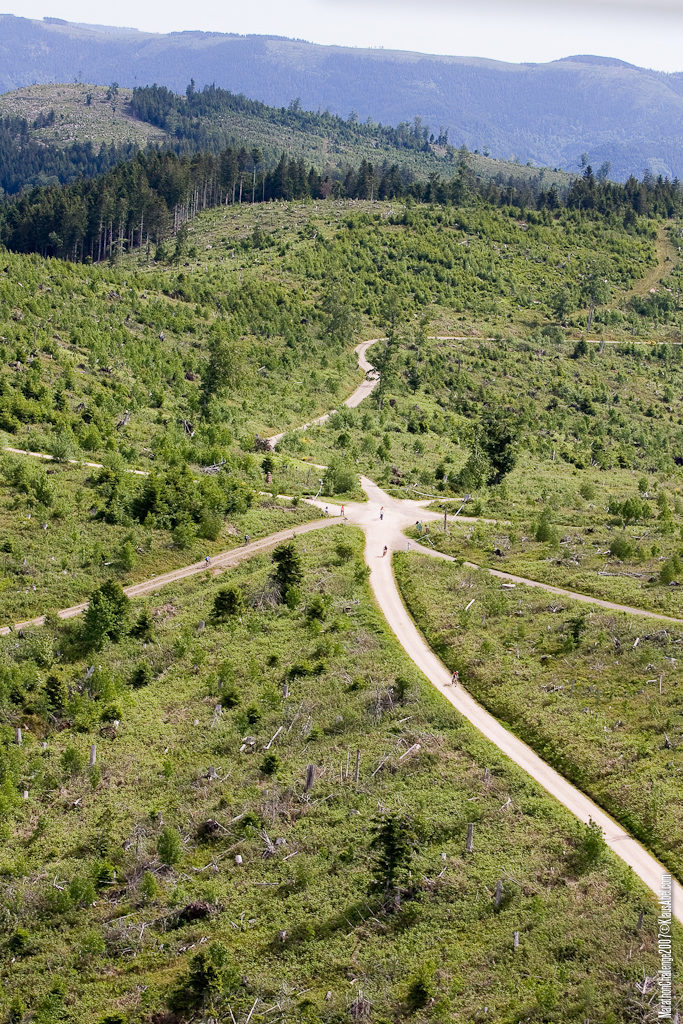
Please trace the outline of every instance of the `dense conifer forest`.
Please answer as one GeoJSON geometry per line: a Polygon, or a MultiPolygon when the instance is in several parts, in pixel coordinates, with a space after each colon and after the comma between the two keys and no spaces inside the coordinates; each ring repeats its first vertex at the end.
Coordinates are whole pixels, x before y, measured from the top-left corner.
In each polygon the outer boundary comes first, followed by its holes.
{"type": "Polygon", "coordinates": [[[623,185],[596,179],[589,165],[562,198],[554,186],[544,191],[528,181],[511,181],[507,186],[476,176],[463,155],[456,175],[450,179],[412,180],[398,164],[377,166],[363,159],[356,170],[350,168],[343,178],[324,176],[301,158],[289,158],[283,153],[276,164],[267,169],[258,151],[244,148],[182,156],[162,151],[142,152],[95,178],[82,178],[70,185],[37,188],[0,205],[0,242],[16,252],[32,252],[75,260],[98,262],[139,246],[161,242],[201,211],[221,205],[304,199],[409,199],[420,203],[459,204],[477,199],[485,203],[549,215],[563,207],[591,216],[607,217],[629,228],[638,216],[671,218],[682,207],[683,193],[679,183],[646,175],[641,182],[631,178],[623,185]]]}

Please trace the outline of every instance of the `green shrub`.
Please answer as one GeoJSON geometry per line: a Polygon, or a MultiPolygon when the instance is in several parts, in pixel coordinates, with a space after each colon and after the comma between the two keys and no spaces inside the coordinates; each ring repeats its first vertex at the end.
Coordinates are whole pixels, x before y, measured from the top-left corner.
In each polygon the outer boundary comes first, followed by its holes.
{"type": "Polygon", "coordinates": [[[214,599],[213,608],[213,613],[216,618],[222,620],[229,617],[234,617],[241,616],[244,611],[244,600],[242,592],[240,588],[233,584],[220,588],[214,599]]]}
{"type": "Polygon", "coordinates": [[[85,766],[85,757],[74,746],[67,746],[60,758],[60,762],[65,774],[73,776],[81,772],[85,766]]]}
{"type": "Polygon", "coordinates": [[[9,1007],[7,1019],[8,1024],[20,1024],[24,1019],[27,1013],[27,1007],[24,1001],[20,995],[17,994],[12,997],[9,1007]]]}
{"type": "Polygon", "coordinates": [[[188,522],[182,521],[177,524],[172,531],[172,539],[175,547],[184,550],[191,546],[197,535],[195,525],[188,522]]]}
{"type": "Polygon", "coordinates": [[[681,563],[678,557],[674,555],[663,564],[659,574],[659,579],[662,584],[667,585],[675,581],[681,569],[681,563]]]}
{"type": "Polygon", "coordinates": [[[165,824],[161,831],[157,841],[157,853],[162,863],[168,866],[174,865],[181,859],[182,853],[182,843],[177,829],[165,824]]]}
{"type": "Polygon", "coordinates": [[[131,570],[135,566],[137,559],[136,549],[130,540],[126,540],[121,547],[119,554],[119,561],[123,569],[127,571],[131,570]]]}
{"type": "Polygon", "coordinates": [[[131,635],[143,641],[148,641],[152,638],[153,632],[153,620],[151,614],[147,608],[143,608],[140,613],[134,625],[131,630],[131,635]]]}
{"type": "Polygon", "coordinates": [[[92,879],[86,876],[84,877],[77,876],[70,883],[68,889],[68,895],[73,905],[84,907],[92,904],[95,900],[95,889],[92,879]]]}
{"type": "Polygon", "coordinates": [[[381,895],[383,906],[387,912],[399,908],[403,888],[409,877],[412,858],[415,844],[412,830],[408,822],[395,814],[386,814],[375,821],[375,833],[369,845],[375,853],[375,862],[373,866],[373,890],[381,895]]]}
{"type": "Polygon", "coordinates": [[[24,928],[19,925],[11,935],[8,941],[8,950],[15,956],[20,956],[24,955],[29,951],[30,945],[30,933],[24,928]]]}
{"type": "Polygon", "coordinates": [[[91,871],[92,877],[97,890],[103,889],[113,884],[116,879],[116,869],[112,864],[104,860],[98,860],[93,865],[91,871]]]}
{"type": "Polygon", "coordinates": [[[222,706],[227,709],[231,709],[240,705],[240,694],[234,683],[228,683],[220,691],[222,706]]]}
{"type": "Polygon", "coordinates": [[[414,1013],[418,1010],[424,1008],[434,996],[436,991],[433,978],[434,966],[430,963],[425,963],[416,974],[411,977],[408,982],[406,997],[406,1005],[409,1012],[414,1013]]]}
{"type": "Polygon", "coordinates": [[[198,536],[203,539],[214,541],[218,539],[223,524],[223,520],[218,514],[206,511],[202,514],[199,525],[198,536]]]}
{"type": "Polygon", "coordinates": [[[558,540],[557,533],[551,523],[550,513],[545,509],[541,514],[537,523],[534,534],[536,540],[543,543],[556,544],[558,540]]]}
{"type": "Polygon", "coordinates": [[[148,901],[153,900],[157,895],[159,891],[159,885],[153,873],[146,870],[140,883],[140,891],[142,896],[148,901]]]}
{"type": "Polygon", "coordinates": [[[340,540],[335,546],[335,551],[339,564],[348,563],[353,556],[353,546],[340,540]]]}
{"type": "Polygon", "coordinates": [[[51,673],[47,678],[45,684],[45,695],[49,708],[53,711],[59,713],[63,711],[67,704],[69,699],[68,689],[62,677],[56,673],[51,673]]]}
{"type": "Polygon", "coordinates": [[[312,664],[308,661],[293,663],[289,668],[287,674],[289,679],[292,680],[297,678],[310,676],[314,674],[314,670],[312,664]]]}
{"type": "Polygon", "coordinates": [[[139,689],[147,686],[154,680],[154,672],[152,667],[149,662],[145,661],[137,665],[131,677],[130,684],[134,689],[139,689]]]}
{"type": "Polygon", "coordinates": [[[279,587],[282,599],[287,600],[288,591],[299,587],[303,579],[303,568],[300,554],[292,542],[288,542],[275,548],[273,555],[273,561],[275,565],[275,579],[279,587]]]}
{"type": "Polygon", "coordinates": [[[326,470],[323,479],[323,487],[326,494],[333,495],[350,492],[355,489],[357,480],[357,475],[354,469],[347,465],[337,458],[333,458],[326,470]]]}
{"type": "Polygon", "coordinates": [[[310,601],[306,609],[306,618],[309,623],[316,621],[323,622],[327,612],[327,602],[322,595],[316,593],[310,601]]]}
{"type": "Polygon", "coordinates": [[[394,681],[393,689],[397,700],[399,703],[403,703],[407,696],[411,686],[410,681],[403,676],[397,676],[394,681]]]}
{"type": "Polygon", "coordinates": [[[70,459],[74,459],[75,449],[75,445],[72,436],[64,430],[53,438],[51,445],[50,453],[57,462],[66,462],[70,459]]]}
{"type": "Polygon", "coordinates": [[[262,774],[269,776],[275,775],[279,769],[280,765],[280,760],[278,756],[275,752],[268,752],[263,759],[259,767],[262,774]]]}
{"type": "Polygon", "coordinates": [[[212,942],[207,948],[200,951],[191,958],[187,975],[180,982],[169,1000],[170,1009],[180,1013],[194,1010],[208,1004],[216,997],[222,993],[228,994],[236,989],[240,982],[240,973],[234,966],[228,964],[228,952],[221,942],[212,942]]]}
{"type": "Polygon", "coordinates": [[[130,611],[130,602],[118,581],[108,580],[92,594],[84,617],[83,628],[84,640],[89,647],[100,649],[108,639],[115,642],[121,639],[127,630],[130,611]]]}
{"type": "Polygon", "coordinates": [[[588,871],[599,863],[606,853],[607,847],[601,827],[591,819],[587,825],[583,827],[580,833],[577,854],[577,866],[580,871],[588,871]]]}
{"type": "Polygon", "coordinates": [[[622,534],[614,537],[610,543],[609,551],[612,556],[622,560],[626,559],[633,555],[634,551],[634,546],[630,539],[625,535],[622,534]]]}
{"type": "Polygon", "coordinates": [[[250,725],[256,725],[262,719],[262,710],[255,704],[250,704],[245,710],[244,715],[245,713],[246,722],[250,725]]]}

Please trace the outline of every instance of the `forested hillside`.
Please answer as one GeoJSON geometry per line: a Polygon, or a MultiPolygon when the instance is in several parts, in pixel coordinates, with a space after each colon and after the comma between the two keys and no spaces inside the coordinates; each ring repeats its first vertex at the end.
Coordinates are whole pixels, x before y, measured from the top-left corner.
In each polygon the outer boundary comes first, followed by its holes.
{"type": "Polygon", "coordinates": [[[276,163],[269,166],[258,149],[239,148],[180,157],[168,152],[144,152],[93,179],[82,178],[70,185],[36,188],[0,205],[0,241],[12,250],[93,262],[119,258],[125,249],[139,247],[162,242],[172,234],[184,245],[186,223],[204,209],[220,206],[297,199],[407,199],[443,205],[460,204],[478,198],[502,207],[539,210],[547,220],[563,207],[601,219],[605,214],[629,229],[635,225],[637,216],[672,218],[682,208],[683,192],[679,183],[646,175],[641,183],[632,177],[623,185],[597,179],[589,165],[561,197],[556,187],[542,188],[540,179],[508,179],[507,184],[476,175],[467,155],[460,154],[453,177],[416,179],[397,163],[376,165],[364,159],[343,175],[322,174],[299,158],[288,158],[284,152],[276,163]]]}
{"type": "Polygon", "coordinates": [[[181,96],[157,85],[125,90],[114,83],[106,88],[75,83],[52,86],[35,86],[0,96],[0,188],[11,195],[35,185],[73,181],[81,175],[91,177],[108,169],[136,149],[162,148],[180,155],[197,152],[218,153],[227,148],[242,151],[242,174],[256,171],[259,177],[276,166],[283,153],[290,159],[302,159],[322,176],[341,182],[364,161],[380,166],[398,165],[405,181],[437,177],[453,178],[465,154],[476,175],[499,185],[517,184],[534,192],[554,186],[563,194],[572,179],[564,173],[493,159],[450,146],[446,130],[435,134],[419,117],[392,127],[303,110],[298,102],[277,109],[209,85],[198,91],[192,82],[181,96]]]}
{"type": "Polygon", "coordinates": [[[683,174],[681,132],[683,101],[680,75],[667,75],[608,58],[575,56],[545,64],[507,64],[486,59],[326,46],[276,37],[187,32],[158,35],[129,30],[93,28],[50,19],[41,22],[4,15],[0,21],[0,89],[6,91],[30,84],[79,80],[106,86],[113,82],[129,87],[155,82],[181,93],[192,79],[199,88],[211,83],[281,109],[298,100],[303,108],[394,125],[420,118],[437,137],[447,131],[451,145],[490,153],[497,158],[576,171],[584,154],[595,169],[607,164],[618,181],[647,171],[673,178],[683,174]]]}
{"type": "MultiPolygon", "coordinates": [[[[360,468],[388,486],[393,480],[432,492],[438,467],[451,482],[443,493],[459,493],[455,471],[465,463],[473,426],[481,412],[482,394],[499,391],[486,374],[501,357],[498,343],[471,342],[477,376],[456,366],[466,356],[420,339],[428,333],[519,336],[522,344],[514,385],[505,383],[498,400],[513,403],[524,423],[543,425],[528,447],[570,472],[600,456],[608,467],[676,472],[677,420],[662,422],[656,413],[663,401],[649,394],[650,366],[677,369],[676,348],[628,360],[620,406],[607,402],[600,373],[589,355],[571,360],[575,339],[564,354],[568,382],[555,378],[565,335],[578,338],[592,312],[592,334],[623,342],[680,340],[679,271],[666,249],[660,256],[657,222],[637,217],[629,229],[593,214],[560,210],[526,216],[507,208],[338,201],[222,207],[203,213],[161,251],[124,253],[118,265],[87,266],[6,253],[0,263],[1,325],[5,370],[0,381],[5,445],[106,464],[108,471],[91,475],[80,511],[67,487],[53,494],[41,467],[7,466],[7,523],[15,490],[51,509],[63,556],[50,563],[53,532],[37,530],[33,517],[26,525],[27,537],[6,557],[8,616],[36,615],[47,603],[67,605],[87,596],[88,567],[117,559],[131,529],[133,548],[141,547],[139,529],[155,539],[140,565],[156,565],[155,558],[199,557],[203,543],[226,543],[225,513],[244,515],[265,480],[254,440],[305,421],[339,404],[358,378],[351,349],[359,329],[397,334],[381,391],[383,408],[363,407],[314,432],[287,436],[274,480],[282,493],[297,493],[320,479],[299,458],[332,465],[325,487],[344,494],[360,468]],[[209,479],[194,483],[184,466],[205,468],[221,463],[224,488],[209,479]],[[655,294],[642,298],[632,290],[646,272],[664,278],[655,294]],[[29,542],[41,571],[30,571],[30,587],[21,587],[29,542]],[[537,413],[534,395],[558,392],[552,407],[537,413]],[[153,473],[150,481],[122,472],[127,467],[153,473]],[[525,379],[533,364],[540,378],[535,390],[525,379]],[[79,538],[68,540],[74,516],[81,525],[79,538]],[[611,419],[593,433],[607,404],[611,419]],[[161,555],[167,543],[178,544],[176,555],[161,555]],[[539,363],[533,356],[537,348],[548,352],[539,363]]],[[[608,348],[600,363],[616,373],[625,358],[608,348]]],[[[254,520],[235,523],[235,537],[254,532],[254,520]]]]}

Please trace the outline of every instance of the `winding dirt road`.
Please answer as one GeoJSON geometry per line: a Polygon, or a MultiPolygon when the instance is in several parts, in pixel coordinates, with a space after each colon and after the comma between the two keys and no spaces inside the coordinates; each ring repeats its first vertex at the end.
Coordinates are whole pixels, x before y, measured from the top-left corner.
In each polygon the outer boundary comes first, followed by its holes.
{"type": "MultiPolygon", "coordinates": [[[[378,341],[385,339],[375,338],[360,343],[354,350],[356,354],[359,368],[365,372],[366,376],[361,383],[342,404],[349,408],[356,408],[378,386],[379,379],[372,364],[367,360],[366,355],[367,350],[378,341]]],[[[327,422],[337,410],[332,410],[316,418],[293,429],[298,432],[327,422]]],[[[267,437],[272,450],[283,439],[287,431],[267,437]]]]}

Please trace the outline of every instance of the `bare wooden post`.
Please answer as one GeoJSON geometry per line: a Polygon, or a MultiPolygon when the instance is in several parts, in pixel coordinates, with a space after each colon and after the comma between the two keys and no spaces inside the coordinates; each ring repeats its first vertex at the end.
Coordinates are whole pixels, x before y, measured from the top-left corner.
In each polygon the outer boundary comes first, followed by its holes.
{"type": "Polygon", "coordinates": [[[316,770],[315,765],[309,764],[307,767],[306,781],[304,791],[307,794],[313,786],[315,781],[316,774],[316,770]]]}
{"type": "Polygon", "coordinates": [[[517,931],[513,931],[513,947],[515,950],[518,949],[519,945],[519,932],[517,931]]]}
{"type": "Polygon", "coordinates": [[[15,732],[15,736],[17,745],[21,746],[23,741],[22,735],[22,731],[21,727],[16,727],[15,732]]]}
{"type": "Polygon", "coordinates": [[[350,752],[348,748],[347,749],[345,778],[348,779],[349,775],[350,756],[350,752]]]}
{"type": "Polygon", "coordinates": [[[90,753],[89,764],[92,768],[96,763],[96,744],[92,744],[90,747],[90,753]]]}
{"type": "Polygon", "coordinates": [[[282,689],[282,693],[283,699],[287,699],[289,695],[289,689],[288,684],[286,681],[283,685],[282,689]]]}
{"type": "Polygon", "coordinates": [[[445,534],[447,531],[447,511],[444,511],[443,530],[445,534]]]}
{"type": "Polygon", "coordinates": [[[355,782],[357,788],[359,781],[360,756],[360,749],[358,748],[356,753],[355,774],[355,782]]]}
{"type": "Polygon", "coordinates": [[[639,914],[637,925],[637,930],[639,931],[642,927],[644,919],[644,911],[641,910],[639,914]]]}
{"type": "Polygon", "coordinates": [[[503,894],[503,890],[502,881],[499,879],[496,886],[495,897],[495,907],[497,911],[499,909],[502,901],[503,894]]]}
{"type": "Polygon", "coordinates": [[[468,823],[467,829],[466,852],[469,853],[473,853],[473,847],[474,823],[468,823]]]}

